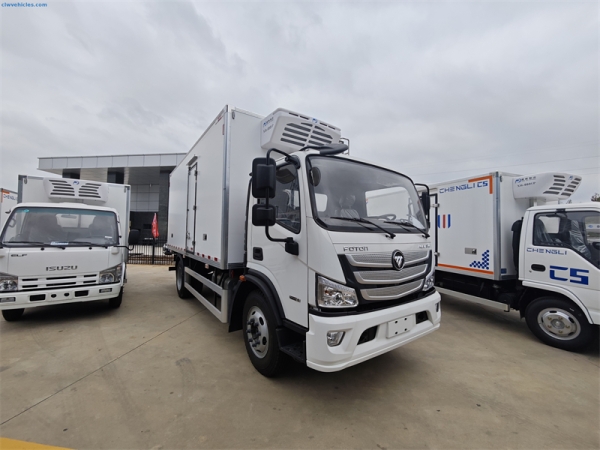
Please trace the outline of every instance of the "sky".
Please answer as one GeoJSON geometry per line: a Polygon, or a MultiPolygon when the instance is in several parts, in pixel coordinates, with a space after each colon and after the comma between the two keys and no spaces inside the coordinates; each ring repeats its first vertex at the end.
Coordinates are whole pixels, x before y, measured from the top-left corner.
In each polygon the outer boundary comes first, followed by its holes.
{"type": "Polygon", "coordinates": [[[478,175],[498,170],[523,175],[557,171],[583,175],[583,182],[572,201],[586,201],[600,189],[599,38],[600,3],[565,1],[462,1],[411,2],[395,1],[223,1],[213,2],[153,1],[68,2],[49,0],[19,0],[47,3],[47,7],[0,7],[1,48],[0,89],[0,187],[17,190],[17,174],[49,175],[36,170],[39,157],[187,152],[226,103],[265,116],[280,107],[315,117],[341,128],[343,136],[350,140],[350,154],[404,172],[416,182],[433,183],[478,175]]]}

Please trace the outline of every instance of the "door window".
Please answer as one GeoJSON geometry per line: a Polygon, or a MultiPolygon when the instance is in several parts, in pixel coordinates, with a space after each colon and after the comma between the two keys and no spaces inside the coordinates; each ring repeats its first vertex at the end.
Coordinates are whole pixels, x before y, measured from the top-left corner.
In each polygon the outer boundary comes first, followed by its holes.
{"type": "Polygon", "coordinates": [[[599,212],[575,211],[569,212],[560,212],[536,214],[534,221],[533,242],[534,246],[548,246],[569,248],[573,250],[596,266],[599,267],[600,239],[600,216],[599,212]]]}
{"type": "Polygon", "coordinates": [[[276,190],[275,197],[268,202],[276,207],[276,223],[297,234],[300,232],[301,226],[300,203],[298,176],[296,167],[292,164],[285,164],[278,167],[276,173],[276,190]]]}

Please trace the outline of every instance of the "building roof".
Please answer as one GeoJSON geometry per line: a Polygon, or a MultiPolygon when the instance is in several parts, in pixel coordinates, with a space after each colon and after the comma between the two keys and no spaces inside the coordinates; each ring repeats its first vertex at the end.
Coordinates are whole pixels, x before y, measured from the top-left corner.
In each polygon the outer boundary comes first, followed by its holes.
{"type": "Polygon", "coordinates": [[[145,180],[152,179],[162,171],[170,171],[185,158],[186,153],[166,153],[162,154],[142,154],[120,155],[52,157],[38,157],[39,165],[37,169],[62,176],[64,170],[80,170],[81,178],[93,181],[106,181],[108,170],[122,169],[126,184],[145,184],[145,180]]]}

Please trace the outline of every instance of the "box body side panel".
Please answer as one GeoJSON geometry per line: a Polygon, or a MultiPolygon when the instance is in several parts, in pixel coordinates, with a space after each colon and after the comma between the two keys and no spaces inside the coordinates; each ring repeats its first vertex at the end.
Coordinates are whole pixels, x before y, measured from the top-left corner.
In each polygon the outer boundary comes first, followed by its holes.
{"type": "Polygon", "coordinates": [[[432,225],[436,227],[438,256],[436,270],[442,270],[493,279],[495,271],[494,263],[495,257],[494,251],[495,247],[494,232],[496,225],[495,220],[495,192],[494,173],[436,185],[433,192],[438,194],[437,200],[439,205],[437,217],[432,225]]]}
{"type": "Polygon", "coordinates": [[[188,170],[190,161],[197,156],[193,148],[175,169],[170,174],[169,194],[168,227],[167,244],[179,251],[184,252],[186,244],[187,196],[188,170]]]}
{"type": "MultiPolygon", "coordinates": [[[[195,255],[216,262],[222,262],[221,245],[223,237],[222,216],[224,195],[223,186],[223,178],[224,174],[223,165],[225,148],[225,115],[221,114],[217,120],[213,123],[194,147],[194,153],[198,156],[197,163],[196,200],[195,241],[195,255]]],[[[185,176],[187,185],[187,172],[185,176]]],[[[193,214],[193,210],[188,213],[193,214]]]]}
{"type": "Polygon", "coordinates": [[[266,157],[266,151],[261,148],[260,143],[261,118],[246,113],[238,110],[230,121],[231,125],[228,166],[229,175],[228,180],[228,226],[227,261],[228,265],[238,265],[244,263],[244,246],[246,211],[246,207],[252,161],[255,157],[266,157]]]}

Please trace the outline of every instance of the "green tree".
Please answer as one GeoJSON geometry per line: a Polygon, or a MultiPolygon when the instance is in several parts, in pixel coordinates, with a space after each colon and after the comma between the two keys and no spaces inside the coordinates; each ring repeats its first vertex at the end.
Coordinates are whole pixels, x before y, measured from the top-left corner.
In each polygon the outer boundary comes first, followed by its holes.
{"type": "Polygon", "coordinates": [[[596,193],[592,195],[591,200],[592,201],[596,202],[600,202],[600,194],[598,193],[596,193]]]}

